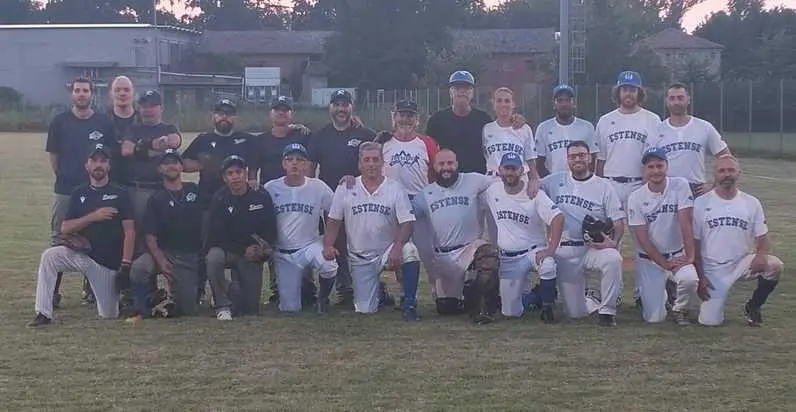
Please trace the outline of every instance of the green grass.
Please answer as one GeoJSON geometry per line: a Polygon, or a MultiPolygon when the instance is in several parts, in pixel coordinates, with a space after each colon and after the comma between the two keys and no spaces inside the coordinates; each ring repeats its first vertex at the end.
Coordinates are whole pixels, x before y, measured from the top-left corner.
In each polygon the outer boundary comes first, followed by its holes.
{"type": "MultiPolygon", "coordinates": [[[[796,400],[796,371],[794,365],[796,319],[791,315],[796,283],[787,274],[765,308],[766,324],[761,330],[745,327],[740,308],[754,286],[748,283],[737,284],[727,307],[727,325],[719,328],[678,327],[671,323],[653,326],[642,324],[639,312],[627,303],[620,309],[617,329],[601,329],[590,319],[543,326],[536,316],[479,327],[470,325],[462,318],[439,319],[433,312],[426,288],[421,295],[423,320],[417,325],[405,325],[396,311],[365,317],[337,310],[321,320],[311,312],[286,317],[267,307],[262,317],[221,324],[208,312],[192,319],[148,320],[138,328],[119,321],[98,321],[94,308],[79,305],[79,276],[71,275],[64,280],[64,300],[52,326],[34,331],[23,326],[33,315],[37,263],[47,243],[51,196],[51,177],[41,134],[0,134],[0,189],[0,228],[0,314],[0,397],[6,410],[65,410],[381,410],[615,410],[620,411],[673,410],[792,410],[796,400]]],[[[743,189],[761,198],[766,207],[773,248],[788,266],[796,263],[796,221],[791,208],[796,164],[768,160],[744,159],[743,189]]],[[[626,274],[625,297],[631,296],[632,275],[626,274]]]]}

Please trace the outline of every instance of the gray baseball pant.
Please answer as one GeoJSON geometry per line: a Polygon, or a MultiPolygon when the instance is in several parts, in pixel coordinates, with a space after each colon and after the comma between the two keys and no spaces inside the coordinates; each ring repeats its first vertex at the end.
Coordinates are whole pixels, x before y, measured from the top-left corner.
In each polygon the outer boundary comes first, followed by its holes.
{"type": "Polygon", "coordinates": [[[207,276],[210,283],[213,296],[214,307],[217,311],[223,309],[230,309],[234,315],[258,315],[260,310],[263,279],[263,262],[249,262],[243,256],[227,252],[218,247],[211,247],[205,257],[207,276]],[[231,281],[227,280],[225,273],[225,267],[231,267],[231,281]]]}
{"type": "MultiPolygon", "coordinates": [[[[174,252],[164,250],[163,252],[166,258],[172,266],[172,272],[170,288],[170,292],[175,302],[175,308],[178,315],[185,316],[195,315],[197,308],[196,295],[197,285],[198,253],[174,252]]],[[[145,253],[133,261],[131,268],[131,282],[148,283],[159,273],[156,262],[150,253],[145,253]]]]}

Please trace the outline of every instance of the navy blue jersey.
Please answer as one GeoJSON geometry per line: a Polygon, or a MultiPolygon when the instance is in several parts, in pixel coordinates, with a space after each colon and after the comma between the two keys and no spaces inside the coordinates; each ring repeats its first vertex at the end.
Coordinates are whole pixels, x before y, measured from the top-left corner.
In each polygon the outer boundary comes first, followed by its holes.
{"type": "Polygon", "coordinates": [[[154,235],[157,239],[158,247],[164,250],[182,252],[198,252],[202,245],[202,235],[201,231],[202,225],[202,209],[198,199],[198,186],[194,183],[184,182],[181,190],[173,191],[163,188],[154,193],[149,199],[144,217],[143,229],[145,235],[154,235]]]}
{"type": "Polygon", "coordinates": [[[257,243],[250,235],[257,234],[272,245],[275,244],[277,228],[274,208],[271,196],[263,190],[254,190],[248,189],[245,194],[238,196],[234,195],[225,187],[217,192],[212,199],[210,207],[210,221],[208,233],[208,246],[213,247],[219,247],[224,250],[239,255],[243,255],[248,247],[257,243]]]}
{"type": "MultiPolygon", "coordinates": [[[[256,137],[244,132],[235,131],[231,136],[220,136],[213,132],[200,134],[190,144],[183,154],[184,159],[198,160],[200,154],[207,153],[219,162],[231,155],[237,155],[243,157],[249,165],[253,165],[255,141],[256,137]]],[[[224,186],[224,182],[219,170],[209,171],[202,170],[200,174],[199,183],[199,196],[200,202],[204,207],[208,206],[213,194],[224,186]]]]}
{"type": "Polygon", "coordinates": [[[363,127],[351,127],[341,132],[330,124],[312,134],[308,148],[310,159],[320,165],[319,178],[331,188],[337,187],[340,180],[344,175],[358,176],[358,150],[361,143],[373,140],[376,134],[373,130],[363,127]]]}

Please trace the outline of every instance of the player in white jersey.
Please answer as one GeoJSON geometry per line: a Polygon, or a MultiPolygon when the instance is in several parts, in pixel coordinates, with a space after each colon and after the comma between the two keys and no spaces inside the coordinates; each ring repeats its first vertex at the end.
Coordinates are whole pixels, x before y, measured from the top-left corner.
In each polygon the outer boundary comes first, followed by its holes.
{"type": "Polygon", "coordinates": [[[723,324],[725,303],[730,289],[737,280],[757,280],[757,286],[744,308],[748,324],[759,327],[762,323],[761,307],[778,283],[783,272],[783,263],[778,257],[768,254],[767,223],[763,207],[757,198],[738,189],[737,184],[741,171],[738,161],[730,155],[725,155],[714,161],[716,187],[708,193],[696,199],[694,210],[694,236],[696,240],[696,263],[700,281],[698,293],[704,301],[700,307],[699,324],[714,326],[723,324]]]}
{"type": "Polygon", "coordinates": [[[416,297],[420,266],[417,247],[409,240],[415,218],[407,193],[400,183],[383,175],[384,161],[381,144],[374,142],[366,142],[359,146],[358,167],[361,174],[350,189],[344,185],[340,185],[335,192],[328,216],[324,240],[324,257],[328,260],[334,260],[339,253],[334,246],[343,219],[347,236],[348,258],[353,282],[355,311],[359,313],[376,313],[379,307],[379,291],[380,275],[386,267],[399,271],[404,293],[403,306],[403,316],[406,321],[418,320],[416,297]]]}
{"type": "Polygon", "coordinates": [[[689,181],[695,197],[708,192],[712,186],[706,182],[705,170],[706,156],[711,155],[715,158],[730,153],[728,146],[714,126],[707,121],[688,114],[690,99],[687,86],[680,83],[674,83],[668,87],[666,97],[666,107],[671,116],[659,124],[653,140],[653,146],[662,148],[666,150],[669,163],[669,176],[682,177],[689,181]]]}
{"type": "Polygon", "coordinates": [[[556,252],[557,282],[566,315],[571,318],[578,318],[586,316],[590,313],[584,293],[586,282],[586,270],[598,270],[601,275],[601,300],[597,309],[599,316],[599,324],[605,326],[615,326],[616,309],[622,286],[622,258],[617,248],[623,233],[625,213],[615,191],[607,180],[593,174],[590,169],[591,156],[588,144],[582,141],[571,142],[566,152],[571,172],[561,172],[547,176],[542,181],[542,188],[551,200],[560,208],[564,215],[564,231],[560,245],[556,252]],[[600,243],[586,242],[583,235],[583,222],[587,215],[602,221],[612,220],[614,225],[613,238],[610,234],[600,243]]]}
{"type": "Polygon", "coordinates": [[[693,196],[687,181],[678,177],[667,177],[667,152],[661,148],[650,148],[642,158],[644,169],[645,184],[630,195],[628,202],[628,224],[636,240],[638,257],[635,261],[640,296],[643,302],[642,315],[645,321],[651,323],[663,322],[666,318],[667,289],[666,291],[667,272],[671,272],[675,283],[674,301],[672,310],[675,321],[680,325],[689,325],[688,313],[696,313],[699,303],[697,295],[698,277],[693,263],[695,255],[692,228],[693,206],[693,196]]]}
{"type": "Polygon", "coordinates": [[[448,149],[442,149],[435,158],[434,165],[437,181],[424,188],[414,200],[416,215],[429,219],[434,232],[435,260],[438,270],[436,277],[436,310],[441,315],[456,315],[468,310],[476,323],[486,323],[491,321],[498,304],[498,296],[497,249],[481,238],[481,230],[480,226],[482,205],[478,197],[494,182],[493,178],[477,173],[459,173],[456,154],[448,149]],[[475,285],[475,290],[486,292],[493,288],[481,307],[466,306],[466,283],[475,285]],[[491,263],[496,267],[486,267],[491,263]],[[476,271],[469,271],[472,266],[476,271]]]}
{"type": "Polygon", "coordinates": [[[538,175],[544,177],[551,173],[555,173],[569,170],[566,155],[566,148],[570,142],[578,140],[585,141],[590,147],[590,152],[595,155],[598,151],[594,138],[595,128],[591,123],[575,116],[575,90],[567,85],[559,85],[553,91],[553,109],[555,114],[553,118],[544,121],[538,125],[535,136],[537,157],[536,164],[538,175]]]}
{"type": "Polygon", "coordinates": [[[484,196],[497,226],[497,244],[500,251],[500,262],[499,266],[501,309],[504,316],[511,317],[519,317],[524,313],[523,295],[529,288],[529,273],[532,269],[538,273],[540,278],[539,292],[542,304],[541,319],[546,323],[554,322],[553,309],[556,286],[556,267],[554,257],[562,236],[564,217],[558,208],[543,191],[539,193],[531,200],[524,189],[525,183],[522,179],[523,171],[523,159],[515,153],[505,153],[501,161],[499,173],[502,181],[493,183],[485,192],[484,196]],[[549,242],[545,230],[546,226],[550,227],[549,242]]]}
{"type": "Polygon", "coordinates": [[[274,260],[279,301],[279,310],[285,312],[299,312],[302,307],[301,291],[303,274],[309,268],[318,271],[320,287],[317,302],[318,313],[327,313],[329,305],[329,295],[333,287],[338,266],[335,260],[326,260],[323,256],[323,246],[319,232],[318,222],[330,209],[333,193],[325,183],[318,179],[306,177],[306,169],[309,165],[308,153],[305,147],[297,142],[283,148],[282,166],[285,171],[285,176],[267,182],[264,187],[273,200],[278,229],[276,249],[274,260]]]}

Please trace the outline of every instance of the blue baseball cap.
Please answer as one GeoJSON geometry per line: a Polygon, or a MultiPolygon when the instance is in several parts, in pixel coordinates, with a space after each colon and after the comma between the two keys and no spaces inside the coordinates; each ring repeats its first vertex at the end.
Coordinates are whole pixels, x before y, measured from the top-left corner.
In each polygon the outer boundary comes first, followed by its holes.
{"type": "Polygon", "coordinates": [[[286,146],[283,150],[282,157],[284,158],[290,155],[296,154],[301,156],[306,159],[308,158],[308,152],[304,145],[297,143],[293,143],[286,146]]]}
{"type": "Polygon", "coordinates": [[[650,158],[657,158],[664,161],[668,161],[667,160],[666,150],[662,148],[658,147],[654,147],[645,151],[642,157],[642,164],[646,164],[650,158]]]}
{"type": "Polygon", "coordinates": [[[513,152],[508,152],[502,156],[500,163],[500,167],[515,167],[519,168],[523,166],[523,162],[521,158],[517,153],[513,152]]]}
{"type": "Polygon", "coordinates": [[[553,97],[557,97],[560,93],[568,93],[573,97],[575,96],[575,92],[574,88],[568,85],[564,84],[560,84],[553,89],[553,97]]]}
{"type": "Polygon", "coordinates": [[[456,71],[450,75],[448,84],[449,86],[460,85],[468,85],[474,88],[475,84],[474,76],[470,72],[466,71],[456,71]]]}
{"type": "Polygon", "coordinates": [[[643,88],[641,75],[637,72],[633,71],[623,71],[618,75],[617,82],[617,86],[631,86],[639,88],[643,88]]]}

